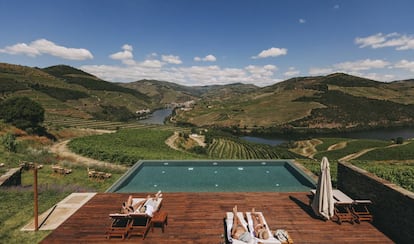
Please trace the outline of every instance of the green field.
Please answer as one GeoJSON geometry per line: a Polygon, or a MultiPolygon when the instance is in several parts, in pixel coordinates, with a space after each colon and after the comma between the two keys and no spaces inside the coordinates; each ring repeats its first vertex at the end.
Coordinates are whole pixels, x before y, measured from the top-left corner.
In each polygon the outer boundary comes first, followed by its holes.
{"type": "Polygon", "coordinates": [[[365,154],[358,158],[360,160],[372,160],[376,161],[393,160],[414,160],[414,140],[409,140],[411,141],[406,141],[406,144],[402,145],[396,145],[392,147],[382,148],[377,149],[369,152],[365,154]]]}
{"type": "MultiPolygon", "coordinates": [[[[346,147],[334,150],[317,151],[319,152],[314,155],[314,158],[320,159],[324,156],[328,157],[328,158],[333,160],[337,160],[347,155],[351,154],[356,153],[362,150],[372,148],[382,148],[391,145],[391,142],[379,140],[371,140],[363,139],[353,140],[345,139],[342,141],[346,142],[346,147]]],[[[321,139],[324,143],[320,145],[318,145],[317,149],[322,148],[324,148],[324,144],[326,139],[321,139]]],[[[328,140],[329,144],[329,146],[332,141],[328,140]]],[[[337,139],[332,140],[336,142],[337,139]]]]}
{"type": "Polygon", "coordinates": [[[90,157],[113,163],[119,163],[131,166],[140,159],[171,159],[171,160],[200,158],[198,155],[174,150],[164,143],[166,139],[172,135],[174,131],[145,128],[143,129],[136,129],[120,130],[115,133],[91,136],[75,139],[70,142],[69,147],[75,152],[90,157]]]}
{"type": "Polygon", "coordinates": [[[364,161],[356,161],[352,163],[361,168],[373,173],[379,177],[394,183],[410,191],[414,192],[414,159],[413,161],[404,163],[398,162],[391,162],[383,163],[368,161],[370,162],[364,161]]]}

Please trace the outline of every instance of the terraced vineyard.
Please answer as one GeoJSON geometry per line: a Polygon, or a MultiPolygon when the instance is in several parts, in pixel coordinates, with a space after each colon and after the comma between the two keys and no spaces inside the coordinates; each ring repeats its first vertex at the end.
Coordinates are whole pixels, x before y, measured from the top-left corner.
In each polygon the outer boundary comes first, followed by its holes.
{"type": "Polygon", "coordinates": [[[108,121],[89,119],[78,118],[61,116],[53,115],[47,115],[45,120],[45,124],[49,127],[70,127],[81,128],[110,130],[125,129],[153,128],[156,128],[162,130],[179,130],[181,129],[171,126],[165,126],[146,124],[138,122],[124,122],[108,121]]]}
{"type": "Polygon", "coordinates": [[[267,145],[250,143],[239,140],[233,140],[226,138],[215,138],[208,148],[207,151],[209,157],[219,159],[280,159],[282,158],[287,159],[296,158],[300,157],[300,156],[287,150],[288,149],[278,147],[274,147],[267,145]]]}

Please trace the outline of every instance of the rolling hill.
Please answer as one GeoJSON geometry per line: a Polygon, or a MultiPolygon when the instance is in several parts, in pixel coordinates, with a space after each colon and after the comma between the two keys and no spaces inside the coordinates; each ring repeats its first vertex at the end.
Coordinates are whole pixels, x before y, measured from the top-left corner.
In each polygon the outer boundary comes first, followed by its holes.
{"type": "Polygon", "coordinates": [[[223,101],[207,99],[202,99],[192,111],[178,113],[177,120],[192,123],[198,126],[235,126],[252,130],[257,130],[261,128],[280,128],[341,129],[364,129],[368,128],[413,125],[414,121],[414,82],[411,80],[386,83],[340,73],[325,76],[313,77],[300,77],[291,79],[269,86],[254,90],[248,94],[229,96],[223,101]]]}
{"type": "Polygon", "coordinates": [[[4,63],[0,63],[0,99],[16,96],[27,96],[39,102],[46,109],[46,116],[61,116],[77,118],[122,121],[134,119],[134,111],[148,108],[157,109],[174,102],[196,101],[195,107],[189,111],[177,110],[175,121],[196,126],[235,127],[248,130],[260,130],[267,129],[274,130],[298,128],[303,129],[361,129],[410,125],[414,125],[414,80],[408,80],[385,83],[341,73],[314,77],[297,77],[265,87],[237,83],[225,85],[199,86],[190,87],[164,81],[144,80],[128,83],[111,83],[78,69],[64,65],[57,65],[41,69],[4,63]]]}

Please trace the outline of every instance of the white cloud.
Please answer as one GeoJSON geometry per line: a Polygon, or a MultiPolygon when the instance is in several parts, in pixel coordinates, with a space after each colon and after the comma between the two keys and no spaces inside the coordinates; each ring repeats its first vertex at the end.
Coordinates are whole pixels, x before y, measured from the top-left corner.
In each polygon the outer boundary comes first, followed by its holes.
{"type": "Polygon", "coordinates": [[[360,38],[362,37],[358,37],[355,39],[355,43],[361,45],[358,47],[363,48],[369,46],[373,47],[371,48],[377,48],[375,47],[386,40],[382,33],[378,33],[378,34],[366,37],[360,38]]]}
{"type": "Polygon", "coordinates": [[[183,62],[181,61],[179,56],[169,55],[162,55],[162,60],[168,63],[173,64],[180,64],[183,62]]]}
{"type": "Polygon", "coordinates": [[[124,50],[110,55],[109,57],[112,59],[117,60],[128,60],[133,59],[132,48],[132,46],[126,44],[121,48],[124,50]]]}
{"type": "Polygon", "coordinates": [[[385,35],[381,33],[377,33],[377,34],[365,37],[358,37],[355,39],[355,43],[361,48],[370,47],[374,49],[388,47],[395,47],[396,50],[409,50],[414,49],[414,36],[410,35],[405,35],[397,33],[393,33],[387,34],[385,35]]]}
{"type": "Polygon", "coordinates": [[[314,67],[309,69],[309,75],[315,76],[320,75],[324,75],[332,73],[334,71],[330,68],[318,68],[314,67]]]}
{"type": "Polygon", "coordinates": [[[199,61],[211,62],[215,62],[217,60],[215,56],[211,54],[208,55],[202,58],[200,57],[194,57],[194,61],[201,62],[199,61]]]}
{"type": "Polygon", "coordinates": [[[128,51],[132,52],[133,51],[133,47],[132,46],[128,44],[124,44],[122,47],[122,49],[128,51]]]}
{"type": "Polygon", "coordinates": [[[245,66],[245,70],[249,72],[252,79],[260,80],[263,79],[265,80],[268,79],[274,75],[274,71],[278,70],[277,69],[277,67],[273,65],[258,66],[250,65],[246,67],[245,66]]]}
{"type": "Polygon", "coordinates": [[[339,3],[338,5],[337,3],[336,6],[335,4],[333,8],[335,9],[339,9],[340,7],[339,3]]]}
{"type": "Polygon", "coordinates": [[[273,76],[276,70],[277,72],[277,67],[273,65],[256,66],[250,65],[243,68],[239,68],[221,67],[216,65],[204,66],[176,67],[164,66],[164,63],[158,60],[146,60],[142,62],[135,62],[135,64],[130,66],[126,65],[122,66],[108,65],[85,65],[79,68],[85,71],[93,74],[103,79],[116,82],[129,82],[144,79],[154,79],[168,81],[190,86],[199,85],[226,84],[239,82],[249,84],[254,84],[260,86],[269,85],[281,81],[273,76]]]}
{"type": "Polygon", "coordinates": [[[163,64],[161,61],[154,59],[150,60],[146,60],[138,64],[140,65],[140,66],[148,68],[160,68],[164,65],[163,64]]]}
{"type": "Polygon", "coordinates": [[[18,43],[14,45],[5,47],[4,49],[0,49],[0,53],[5,53],[13,55],[21,54],[30,56],[31,57],[35,57],[44,54],[48,54],[57,57],[70,60],[80,60],[93,59],[93,55],[87,49],[79,48],[70,48],[62,46],[57,45],[49,40],[43,39],[39,39],[34,41],[29,44],[23,43],[18,43]]]}
{"type": "Polygon", "coordinates": [[[379,59],[374,60],[368,59],[363,60],[351,61],[350,61],[334,64],[331,67],[319,68],[316,67],[309,69],[309,74],[312,75],[325,75],[331,73],[337,72],[341,72],[353,74],[361,74],[358,72],[363,71],[367,71],[373,69],[381,69],[386,68],[390,66],[390,63],[386,61],[379,59]]]}
{"type": "Polygon", "coordinates": [[[378,60],[364,59],[366,60],[359,60],[351,62],[344,62],[333,65],[333,67],[340,71],[349,72],[360,71],[364,70],[377,69],[383,68],[389,65],[389,64],[390,63],[383,60],[376,59],[378,60]]]}
{"type": "Polygon", "coordinates": [[[396,68],[403,69],[407,70],[411,72],[414,72],[414,61],[402,60],[400,61],[393,66],[396,68]]]}
{"type": "Polygon", "coordinates": [[[300,71],[293,67],[289,67],[288,71],[287,71],[283,74],[287,77],[291,77],[296,76],[300,74],[300,71]]]}
{"type": "Polygon", "coordinates": [[[306,23],[306,20],[301,18],[298,20],[300,24],[302,24],[306,23]]]}
{"type": "Polygon", "coordinates": [[[35,57],[36,56],[41,55],[40,51],[37,49],[24,43],[19,43],[12,46],[7,46],[6,48],[2,49],[0,49],[0,52],[4,53],[13,54],[11,55],[19,54],[23,54],[27,55],[31,57],[35,57]]]}
{"type": "Polygon", "coordinates": [[[354,75],[367,78],[372,80],[381,81],[388,82],[386,81],[391,81],[396,79],[396,76],[391,74],[387,74],[369,73],[365,74],[357,73],[353,73],[353,75],[354,75]]]}
{"type": "Polygon", "coordinates": [[[287,54],[287,49],[285,48],[278,48],[272,47],[272,48],[265,50],[261,51],[257,56],[254,56],[251,58],[256,59],[261,58],[274,57],[285,55],[287,54]]]}

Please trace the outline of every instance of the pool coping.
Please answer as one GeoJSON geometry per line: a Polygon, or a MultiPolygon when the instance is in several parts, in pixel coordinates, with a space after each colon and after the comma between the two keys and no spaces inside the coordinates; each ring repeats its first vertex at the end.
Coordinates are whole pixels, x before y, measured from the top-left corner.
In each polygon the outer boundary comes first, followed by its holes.
{"type": "Polygon", "coordinates": [[[126,172],[112,185],[104,192],[109,193],[116,193],[117,191],[125,181],[135,173],[135,171],[145,163],[149,163],[154,162],[154,163],[177,162],[194,162],[194,161],[207,163],[208,162],[221,162],[226,163],[235,162],[242,163],[261,162],[265,162],[284,163],[288,165],[287,169],[293,174],[298,174],[310,183],[316,185],[315,179],[308,174],[300,166],[299,168],[297,164],[294,160],[290,159],[281,159],[273,160],[275,159],[268,160],[264,159],[242,160],[233,159],[219,160],[214,160],[209,159],[205,160],[140,160],[137,162],[126,172]],[[293,173],[291,168],[295,171],[293,173]]]}

